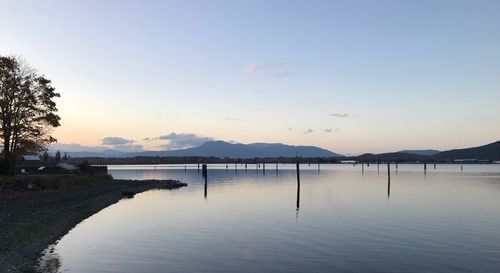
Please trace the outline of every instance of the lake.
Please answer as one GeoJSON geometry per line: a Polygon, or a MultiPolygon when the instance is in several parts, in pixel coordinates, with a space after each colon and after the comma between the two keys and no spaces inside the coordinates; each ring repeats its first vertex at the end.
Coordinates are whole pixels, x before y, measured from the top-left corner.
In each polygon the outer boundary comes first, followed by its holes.
{"type": "Polygon", "coordinates": [[[436,165],[428,165],[425,173],[422,165],[410,164],[391,165],[390,188],[388,182],[387,165],[370,164],[362,169],[361,165],[321,165],[319,172],[317,165],[301,164],[300,200],[297,200],[297,179],[294,165],[284,165],[266,164],[266,173],[255,165],[239,166],[208,165],[208,184],[205,192],[204,181],[196,165],[180,166],[110,166],[109,171],[115,178],[130,179],[175,179],[189,183],[188,187],[170,191],[159,190],[142,193],[131,199],[124,199],[87,219],[73,229],[48,251],[41,265],[48,272],[218,272],[485,272],[500,272],[500,165],[462,165],[436,165]]]}

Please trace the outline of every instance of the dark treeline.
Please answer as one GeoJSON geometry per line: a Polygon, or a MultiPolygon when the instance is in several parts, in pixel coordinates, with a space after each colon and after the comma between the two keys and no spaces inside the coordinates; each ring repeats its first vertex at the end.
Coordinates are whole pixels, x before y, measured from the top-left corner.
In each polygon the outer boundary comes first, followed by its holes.
{"type": "Polygon", "coordinates": [[[119,158],[87,157],[89,158],[71,158],[66,162],[76,164],[87,161],[94,165],[114,165],[137,164],[217,164],[223,164],[227,163],[232,164],[238,164],[287,163],[289,164],[298,162],[306,164],[317,164],[354,163],[385,163],[389,162],[394,163],[480,163],[493,163],[489,160],[461,161],[456,161],[448,159],[442,159],[430,156],[421,156],[406,154],[395,154],[383,154],[378,155],[370,154],[365,154],[360,156],[344,157],[315,158],[289,157],[267,158],[236,159],[232,158],[204,157],[141,157],[119,158]]]}

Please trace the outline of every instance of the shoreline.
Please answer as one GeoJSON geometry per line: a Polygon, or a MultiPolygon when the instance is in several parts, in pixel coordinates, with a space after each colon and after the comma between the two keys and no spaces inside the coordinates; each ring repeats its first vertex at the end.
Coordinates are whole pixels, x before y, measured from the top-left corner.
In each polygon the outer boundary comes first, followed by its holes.
{"type": "Polygon", "coordinates": [[[125,198],[124,194],[129,196],[138,193],[155,189],[176,189],[188,185],[174,180],[111,180],[106,182],[54,190],[32,191],[0,193],[0,272],[37,272],[37,267],[44,250],[51,245],[55,243],[78,224],[89,217],[107,207],[125,198]]]}

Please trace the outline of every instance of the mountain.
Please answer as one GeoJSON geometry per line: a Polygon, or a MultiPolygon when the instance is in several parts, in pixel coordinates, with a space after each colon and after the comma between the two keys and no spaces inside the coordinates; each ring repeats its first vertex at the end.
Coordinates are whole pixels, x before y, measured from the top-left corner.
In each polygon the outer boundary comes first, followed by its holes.
{"type": "Polygon", "coordinates": [[[185,157],[194,156],[227,158],[247,158],[286,157],[293,157],[297,156],[306,157],[337,157],[342,156],[330,151],[313,146],[295,146],[278,143],[273,143],[235,144],[222,141],[209,141],[197,147],[177,150],[163,151],[148,151],[128,153],[112,150],[108,150],[101,152],[69,152],[70,157],[115,157],[119,158],[132,157],[185,157]]]}
{"type": "Polygon", "coordinates": [[[470,148],[461,149],[457,149],[441,152],[433,156],[440,159],[447,159],[451,160],[458,159],[466,159],[489,160],[500,160],[500,141],[481,146],[470,148]]]}
{"type": "Polygon", "coordinates": [[[437,154],[441,152],[441,151],[429,149],[425,150],[405,150],[399,151],[396,153],[411,154],[422,156],[432,156],[437,154]]]}
{"type": "Polygon", "coordinates": [[[297,156],[308,157],[338,157],[339,155],[328,150],[312,146],[294,146],[277,143],[265,143],[243,144],[236,143],[236,144],[220,141],[209,141],[197,147],[185,149],[177,150],[153,152],[147,151],[145,152],[135,153],[135,156],[172,156],[176,157],[197,156],[227,158],[253,158],[257,157],[261,158],[272,157],[293,157],[297,156]]]}

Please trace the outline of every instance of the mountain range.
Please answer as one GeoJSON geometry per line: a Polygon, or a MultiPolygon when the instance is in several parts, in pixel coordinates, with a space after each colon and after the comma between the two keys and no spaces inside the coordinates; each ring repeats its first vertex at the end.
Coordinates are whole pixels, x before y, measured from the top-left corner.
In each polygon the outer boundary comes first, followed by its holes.
{"type": "MultiPolygon", "coordinates": [[[[118,158],[141,157],[190,157],[197,156],[201,157],[238,158],[246,159],[251,158],[295,157],[298,156],[308,158],[316,157],[331,158],[341,158],[343,156],[334,152],[314,146],[295,146],[278,143],[255,143],[251,144],[231,143],[220,141],[209,141],[197,147],[175,150],[161,151],[124,152],[113,150],[107,150],[100,152],[90,152],[86,151],[76,152],[67,152],[72,157],[111,157],[118,158]]],[[[432,159],[437,160],[472,159],[483,160],[500,160],[500,140],[483,146],[445,151],[431,150],[404,150],[390,153],[370,154],[364,154],[348,158],[370,161],[389,160],[400,160],[404,161],[432,159]]]]}

